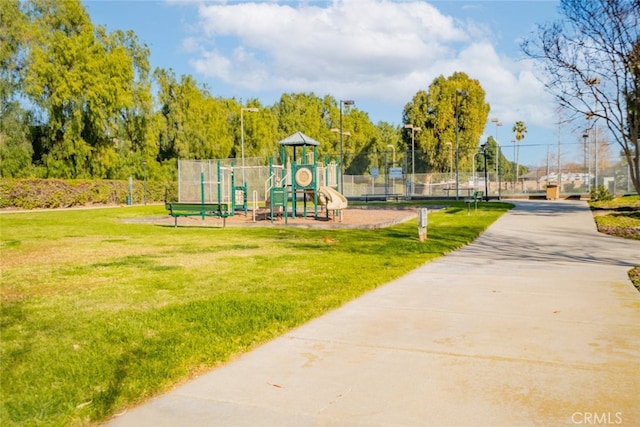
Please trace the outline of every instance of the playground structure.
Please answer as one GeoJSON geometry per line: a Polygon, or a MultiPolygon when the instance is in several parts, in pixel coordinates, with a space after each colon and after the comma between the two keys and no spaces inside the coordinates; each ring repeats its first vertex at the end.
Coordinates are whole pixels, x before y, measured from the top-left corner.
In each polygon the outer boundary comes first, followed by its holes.
{"type": "Polygon", "coordinates": [[[348,206],[347,199],[334,189],[338,184],[338,168],[335,162],[327,162],[323,163],[318,161],[318,150],[319,142],[301,132],[297,132],[279,142],[280,150],[280,158],[285,161],[287,165],[274,165],[270,158],[270,173],[265,185],[266,204],[269,208],[269,217],[272,222],[278,210],[282,212],[286,223],[288,216],[288,207],[290,201],[291,209],[291,217],[295,218],[298,212],[298,201],[303,203],[302,215],[306,217],[308,213],[308,203],[312,203],[314,217],[318,218],[318,207],[324,207],[327,219],[330,211],[334,211],[334,217],[348,206]]]}
{"type": "Polygon", "coordinates": [[[296,133],[278,142],[280,149],[280,158],[284,164],[278,166],[270,157],[268,166],[253,167],[247,175],[248,180],[237,186],[234,163],[229,160],[180,160],[178,166],[178,203],[166,204],[168,212],[177,220],[177,216],[213,216],[223,218],[235,215],[239,211],[247,215],[248,209],[249,181],[252,185],[253,220],[261,209],[272,222],[279,216],[283,216],[286,224],[289,217],[294,219],[300,214],[306,218],[311,204],[314,218],[320,219],[319,212],[323,208],[328,220],[330,212],[341,218],[341,211],[348,206],[347,199],[335,189],[339,181],[339,169],[335,161],[319,162],[318,157],[319,142],[300,132],[296,133]],[[302,212],[297,208],[302,203],[302,212]]]}

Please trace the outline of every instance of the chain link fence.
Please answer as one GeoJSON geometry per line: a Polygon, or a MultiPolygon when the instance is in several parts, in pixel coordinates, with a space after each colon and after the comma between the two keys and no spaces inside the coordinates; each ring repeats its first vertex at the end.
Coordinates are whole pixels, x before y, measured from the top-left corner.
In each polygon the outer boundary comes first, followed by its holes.
{"type": "MultiPolygon", "coordinates": [[[[635,194],[628,167],[622,161],[604,166],[604,161],[596,167],[593,161],[580,165],[575,163],[560,165],[547,161],[545,165],[529,168],[528,172],[514,179],[513,173],[508,174],[491,166],[485,175],[481,162],[479,168],[475,158],[470,166],[462,167],[456,172],[453,157],[442,170],[429,170],[418,149],[413,155],[410,151],[366,152],[355,155],[344,153],[345,166],[342,182],[339,178],[341,169],[338,162],[318,163],[316,169],[318,186],[331,186],[347,197],[389,196],[399,198],[424,197],[467,197],[477,190],[486,192],[489,197],[532,196],[545,196],[547,185],[557,185],[561,196],[588,195],[595,186],[604,186],[612,195],[635,194]]],[[[291,175],[287,165],[268,165],[268,160],[261,158],[245,158],[243,168],[239,159],[228,159],[180,162],[180,200],[191,201],[194,197],[200,200],[200,172],[204,171],[207,185],[205,198],[216,200],[218,188],[223,189],[222,198],[231,193],[231,173],[236,187],[246,183],[250,200],[266,201],[269,185],[290,185],[291,175]],[[219,188],[217,175],[213,176],[219,162],[222,173],[219,188]]]]}

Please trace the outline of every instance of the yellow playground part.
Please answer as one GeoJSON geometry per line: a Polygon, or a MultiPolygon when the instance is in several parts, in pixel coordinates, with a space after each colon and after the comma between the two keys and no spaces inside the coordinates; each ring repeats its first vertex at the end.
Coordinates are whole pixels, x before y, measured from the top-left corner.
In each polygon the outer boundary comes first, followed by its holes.
{"type": "Polygon", "coordinates": [[[321,206],[325,206],[326,210],[340,210],[348,208],[348,201],[346,197],[342,194],[333,188],[328,186],[323,186],[318,189],[318,201],[321,206]]]}

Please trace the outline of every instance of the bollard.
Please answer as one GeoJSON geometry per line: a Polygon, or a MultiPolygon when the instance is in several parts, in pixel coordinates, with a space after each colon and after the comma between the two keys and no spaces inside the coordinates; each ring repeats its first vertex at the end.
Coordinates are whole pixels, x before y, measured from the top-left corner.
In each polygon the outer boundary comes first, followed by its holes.
{"type": "Polygon", "coordinates": [[[419,239],[422,243],[426,240],[427,236],[428,214],[427,208],[422,208],[419,210],[418,221],[418,228],[419,239]]]}

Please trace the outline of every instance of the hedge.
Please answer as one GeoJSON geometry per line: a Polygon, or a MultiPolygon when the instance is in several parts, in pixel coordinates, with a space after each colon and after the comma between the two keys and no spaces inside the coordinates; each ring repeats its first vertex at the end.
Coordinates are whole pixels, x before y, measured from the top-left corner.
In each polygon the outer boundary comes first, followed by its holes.
{"type": "MultiPolygon", "coordinates": [[[[103,180],[73,180],[51,179],[0,179],[0,208],[32,209],[41,208],[60,208],[95,205],[110,205],[127,204],[129,193],[129,181],[103,180]]],[[[169,199],[173,199],[176,192],[177,185],[173,183],[146,182],[146,201],[150,203],[163,201],[168,194],[169,199]]],[[[140,204],[145,202],[145,183],[138,181],[133,181],[133,204],[140,204]]]]}

